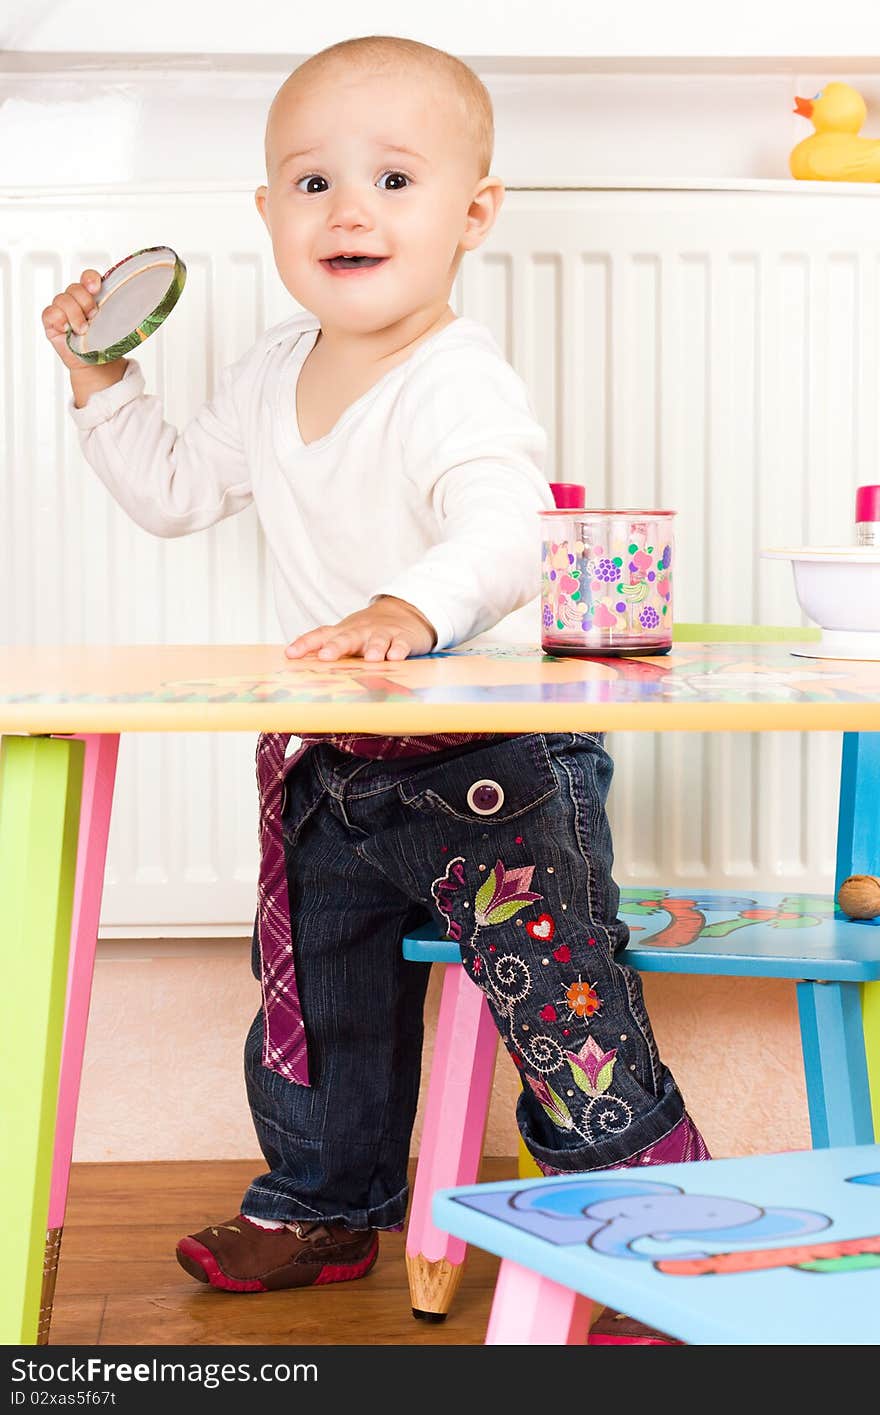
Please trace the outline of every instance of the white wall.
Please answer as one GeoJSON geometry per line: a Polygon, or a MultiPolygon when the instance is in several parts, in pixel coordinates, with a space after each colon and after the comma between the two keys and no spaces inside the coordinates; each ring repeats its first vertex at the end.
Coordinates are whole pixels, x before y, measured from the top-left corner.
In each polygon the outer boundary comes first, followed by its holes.
{"type": "MultiPolygon", "coordinates": [[[[494,100],[496,124],[495,170],[510,187],[569,185],[585,186],[617,180],[788,179],[788,151],[811,130],[793,111],[793,96],[813,94],[835,73],[860,89],[870,110],[863,134],[880,138],[880,59],[804,68],[792,62],[760,72],[680,69],[648,73],[614,72],[585,68],[563,73],[537,68],[532,72],[477,64],[494,100]]],[[[104,61],[93,55],[79,68],[47,55],[23,69],[20,56],[0,54],[0,188],[10,191],[152,183],[184,185],[187,191],[206,183],[259,183],[263,178],[262,138],[267,107],[290,66],[275,60],[215,60],[199,65],[193,59],[104,61]]]]}
{"type": "Polygon", "coordinates": [[[390,33],[415,38],[465,56],[564,57],[850,56],[877,53],[880,16],[874,0],[839,0],[834,6],[817,0],[739,0],[731,6],[707,5],[704,0],[629,0],[605,5],[594,0],[482,0],[445,0],[442,5],[417,7],[407,0],[370,0],[369,6],[345,0],[328,7],[264,0],[250,0],[246,7],[234,0],[153,0],[147,5],[110,5],[89,0],[7,0],[7,18],[0,22],[0,47],[18,52],[201,53],[208,43],[213,54],[307,54],[346,37],[366,33],[390,33]]]}

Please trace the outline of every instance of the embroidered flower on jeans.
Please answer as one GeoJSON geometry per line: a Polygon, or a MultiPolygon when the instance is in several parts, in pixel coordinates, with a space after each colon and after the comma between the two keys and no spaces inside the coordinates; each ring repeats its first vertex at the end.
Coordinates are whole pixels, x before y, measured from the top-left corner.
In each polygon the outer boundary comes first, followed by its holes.
{"type": "Polygon", "coordinates": [[[478,892],[475,901],[475,915],[478,927],[505,922],[529,903],[539,900],[544,896],[529,889],[535,866],[528,866],[507,870],[499,859],[478,892]]]}
{"type": "Polygon", "coordinates": [[[591,1017],[597,1013],[601,1006],[601,1001],[592,985],[584,982],[579,977],[576,983],[571,984],[567,989],[565,995],[566,1001],[570,1009],[579,1017],[591,1017]]]}
{"type": "Polygon", "coordinates": [[[566,1052],[566,1057],[576,1085],[589,1096],[597,1096],[607,1091],[611,1085],[616,1054],[616,1048],[604,1053],[596,1041],[591,1036],[578,1053],[566,1052]]]}
{"type": "Polygon", "coordinates": [[[463,934],[462,927],[451,916],[457,892],[463,888],[465,882],[464,857],[455,857],[449,863],[443,876],[432,882],[432,894],[438,910],[447,921],[447,937],[459,943],[463,934]]]}
{"type": "Polygon", "coordinates": [[[545,1112],[553,1123],[560,1129],[568,1131],[574,1129],[574,1122],[570,1112],[561,1097],[542,1079],[537,1079],[526,1073],[522,1073],[545,1112]]]}

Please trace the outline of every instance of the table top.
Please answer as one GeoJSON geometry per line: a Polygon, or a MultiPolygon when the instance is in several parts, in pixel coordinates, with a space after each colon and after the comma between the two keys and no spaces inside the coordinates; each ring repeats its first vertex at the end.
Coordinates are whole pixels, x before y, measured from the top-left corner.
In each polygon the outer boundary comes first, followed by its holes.
{"type": "Polygon", "coordinates": [[[518,1180],[441,1190],[434,1195],[431,1215],[439,1228],[688,1342],[755,1345],[877,1345],[880,1335],[880,1145],[863,1145],[524,1181],[518,1180]]]}
{"type": "Polygon", "coordinates": [[[742,730],[880,730],[880,663],[804,657],[808,644],[794,643],[680,643],[667,656],[595,659],[551,658],[533,645],[490,645],[452,650],[400,662],[287,660],[280,645],[0,646],[0,731],[38,733],[145,731],[246,731],[420,733],[459,731],[742,730]]]}

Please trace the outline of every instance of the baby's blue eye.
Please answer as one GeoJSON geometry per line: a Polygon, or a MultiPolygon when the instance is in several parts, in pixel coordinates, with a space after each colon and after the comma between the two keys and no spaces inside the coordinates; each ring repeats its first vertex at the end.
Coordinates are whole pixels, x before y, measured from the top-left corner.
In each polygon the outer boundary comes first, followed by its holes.
{"type": "Polygon", "coordinates": [[[316,194],[328,190],[329,184],[324,177],[312,174],[300,179],[296,184],[298,189],[308,194],[316,194]]]}
{"type": "Polygon", "coordinates": [[[401,172],[397,171],[383,173],[376,184],[383,190],[400,190],[409,185],[409,178],[401,172]]]}

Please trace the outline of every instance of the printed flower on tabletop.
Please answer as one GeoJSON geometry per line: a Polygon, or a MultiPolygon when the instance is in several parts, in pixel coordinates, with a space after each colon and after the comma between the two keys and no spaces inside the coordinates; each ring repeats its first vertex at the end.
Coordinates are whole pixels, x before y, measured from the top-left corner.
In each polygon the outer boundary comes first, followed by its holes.
{"type": "Polygon", "coordinates": [[[616,1048],[604,1053],[596,1041],[591,1036],[578,1053],[565,1052],[576,1085],[589,1096],[597,1096],[608,1090],[611,1084],[616,1054],[616,1048]]]}
{"type": "Polygon", "coordinates": [[[479,927],[501,923],[510,918],[527,905],[541,899],[542,895],[529,889],[535,866],[528,866],[507,870],[499,859],[493,869],[478,891],[475,900],[475,917],[479,927]]]}
{"type": "Polygon", "coordinates": [[[572,1130],[574,1126],[574,1121],[564,1101],[544,1080],[535,1078],[524,1072],[524,1078],[528,1083],[545,1112],[553,1123],[562,1130],[572,1130]]]}
{"type": "Polygon", "coordinates": [[[432,883],[432,894],[438,910],[447,921],[446,937],[460,943],[464,932],[461,925],[452,918],[452,912],[455,901],[455,895],[463,888],[465,881],[463,857],[455,857],[449,863],[444,875],[432,883]]]}
{"type": "Polygon", "coordinates": [[[597,1013],[602,1005],[601,1000],[591,984],[583,982],[579,977],[576,983],[571,984],[566,990],[565,997],[567,1004],[571,1011],[579,1017],[591,1017],[597,1013]]]}

